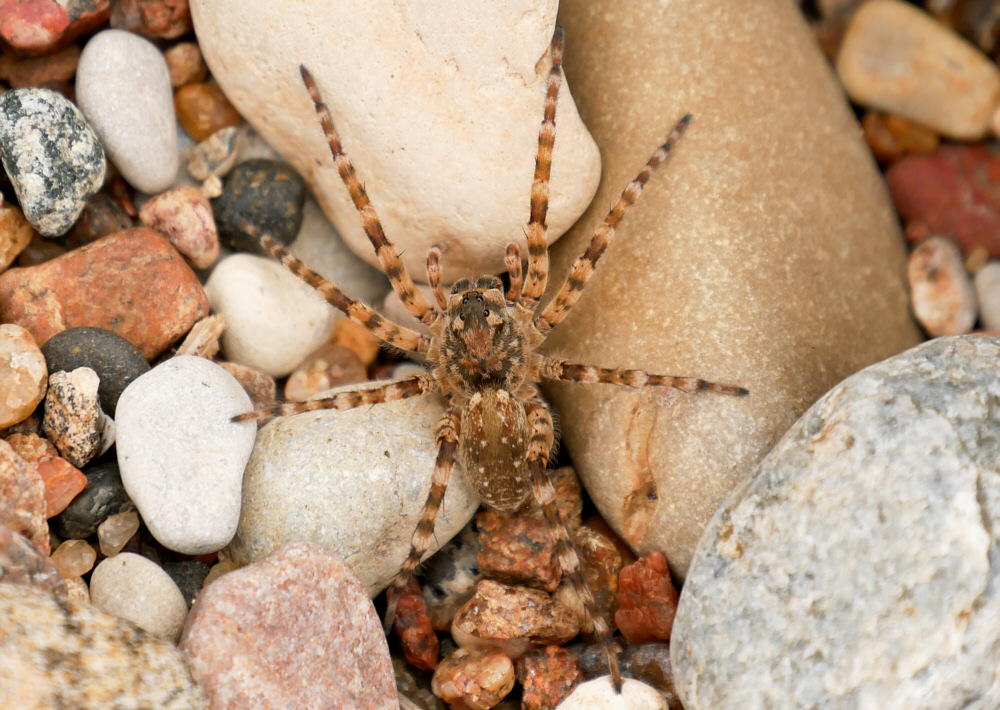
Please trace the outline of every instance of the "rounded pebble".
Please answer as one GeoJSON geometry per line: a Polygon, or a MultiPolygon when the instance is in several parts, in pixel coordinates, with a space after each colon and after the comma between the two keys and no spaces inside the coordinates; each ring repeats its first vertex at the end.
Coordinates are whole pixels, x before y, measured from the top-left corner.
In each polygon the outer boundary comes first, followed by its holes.
{"type": "Polygon", "coordinates": [[[97,554],[91,545],[84,540],[66,540],[53,551],[51,559],[65,579],[79,577],[93,569],[97,554]]]}
{"type": "Polygon", "coordinates": [[[1000,331],[1000,262],[995,261],[986,264],[977,272],[974,278],[974,285],[979,306],[981,324],[984,329],[994,331],[1000,331]]]}
{"type": "Polygon", "coordinates": [[[90,466],[83,472],[87,479],[85,487],[59,515],[49,522],[56,534],[63,538],[80,539],[93,535],[104,520],[110,516],[122,511],[130,502],[121,480],[117,462],[107,461],[90,466]]]}
{"type": "Polygon", "coordinates": [[[207,67],[204,62],[201,52],[196,42],[180,42],[164,50],[164,57],[167,64],[170,77],[171,86],[175,88],[191,83],[203,81],[207,75],[207,67]]]}
{"type": "Polygon", "coordinates": [[[231,422],[231,418],[250,409],[250,399],[233,376],[208,360],[184,354],[164,362],[133,382],[120,397],[116,421],[118,458],[123,484],[153,536],[165,547],[186,554],[201,554],[218,550],[231,540],[239,520],[242,474],[254,444],[255,426],[231,422]]]}
{"type": "Polygon", "coordinates": [[[224,244],[234,250],[262,253],[257,241],[243,233],[237,223],[243,219],[281,244],[288,245],[294,240],[301,227],[306,190],[304,181],[288,164],[277,161],[262,159],[253,159],[239,164],[227,174],[222,194],[212,202],[220,238],[224,244]]]}
{"type": "Polygon", "coordinates": [[[86,476],[77,468],[61,457],[44,457],[35,462],[35,466],[44,484],[45,505],[46,517],[50,518],[62,513],[69,504],[86,486],[86,476]]]}
{"type": "Polygon", "coordinates": [[[83,210],[88,199],[102,187],[105,175],[105,154],[100,141],[80,110],[62,95],[49,89],[26,88],[9,90],[0,99],[0,158],[13,186],[26,219],[44,236],[59,236],[69,229],[83,210]]]}
{"type": "Polygon", "coordinates": [[[30,2],[14,2],[4,6],[4,11],[0,16],[0,38],[18,52],[30,56],[41,56],[56,51],[85,33],[92,31],[107,21],[111,11],[112,0],[98,0],[82,3],[69,3],[62,0],[34,0],[30,2]]]}
{"type": "Polygon", "coordinates": [[[210,569],[209,565],[197,560],[182,560],[174,562],[167,562],[163,564],[163,569],[174,581],[182,593],[189,609],[202,588],[210,569]]]}
{"type": "Polygon", "coordinates": [[[112,557],[106,558],[94,569],[90,583],[91,600],[94,606],[108,613],[128,620],[152,634],[165,640],[175,642],[179,639],[188,611],[187,605],[179,589],[167,573],[153,561],[136,554],[124,552],[112,557]]]}
{"type": "Polygon", "coordinates": [[[500,651],[493,649],[460,649],[441,660],[435,670],[432,680],[432,691],[452,708],[491,708],[501,701],[513,688],[515,680],[514,666],[510,658],[500,651]]]}
{"type": "Polygon", "coordinates": [[[222,129],[236,126],[242,118],[217,85],[206,83],[190,83],[180,88],[173,97],[178,119],[184,129],[193,140],[202,141],[222,129]]]}
{"type": "Polygon", "coordinates": [[[0,430],[24,420],[32,413],[45,396],[47,384],[47,370],[44,357],[29,332],[18,325],[6,323],[0,326],[0,430]]]}
{"type": "Polygon", "coordinates": [[[961,251],[951,240],[943,237],[931,237],[918,245],[911,254],[908,263],[908,275],[911,303],[914,313],[921,324],[932,337],[969,333],[976,321],[978,306],[972,281],[967,273],[961,251]]]}
{"type": "Polygon", "coordinates": [[[2,204],[0,208],[0,271],[6,269],[31,242],[36,232],[16,205],[2,204]]]}
{"type": "Polygon", "coordinates": [[[97,532],[101,553],[107,557],[111,557],[118,554],[139,529],[139,517],[134,511],[126,511],[109,516],[100,525],[97,532]]]}
{"type": "Polygon", "coordinates": [[[139,216],[142,224],[163,234],[180,253],[185,256],[195,269],[205,269],[215,262],[219,254],[219,241],[211,206],[208,200],[198,188],[184,185],[171,189],[146,201],[140,210],[139,216]]]}
{"type": "Polygon", "coordinates": [[[330,343],[326,343],[307,357],[289,377],[285,385],[284,392],[286,401],[304,401],[324,391],[343,385],[367,381],[367,370],[355,351],[347,347],[330,343]]]}
{"type": "Polygon", "coordinates": [[[639,681],[628,678],[623,679],[622,694],[616,694],[609,677],[605,676],[588,681],[577,686],[571,694],[557,706],[555,710],[667,710],[666,700],[657,690],[639,681]]]}
{"type": "Polygon", "coordinates": [[[77,71],[76,94],[78,104],[96,130],[110,158],[126,180],[140,192],[157,193],[171,186],[180,167],[177,135],[169,73],[163,56],[154,44],[131,32],[111,29],[97,33],[87,43],[80,58],[77,71]]]}

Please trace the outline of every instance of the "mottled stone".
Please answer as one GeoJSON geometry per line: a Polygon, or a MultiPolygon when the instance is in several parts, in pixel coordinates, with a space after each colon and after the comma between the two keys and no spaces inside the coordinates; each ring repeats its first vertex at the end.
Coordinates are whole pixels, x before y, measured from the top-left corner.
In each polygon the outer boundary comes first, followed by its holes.
{"type": "Polygon", "coordinates": [[[119,0],[114,3],[114,8],[110,19],[112,27],[156,39],[174,39],[191,32],[193,28],[188,0],[119,0]]]}
{"type": "Polygon", "coordinates": [[[19,584],[28,585],[49,591],[61,599],[67,598],[67,590],[62,576],[52,560],[25,537],[4,525],[0,524],[0,584],[19,584]]]}
{"type": "Polygon", "coordinates": [[[206,588],[194,603],[181,643],[215,709],[326,707],[389,709],[398,708],[393,673],[387,644],[374,608],[356,577],[337,557],[312,543],[295,543],[284,546],[254,565],[227,574],[206,588]]]}
{"type": "Polygon", "coordinates": [[[98,395],[99,379],[96,373],[88,367],[81,367],[69,372],[59,371],[49,376],[49,386],[45,401],[45,413],[42,426],[46,435],[55,445],[62,457],[77,467],[81,467],[108,449],[114,440],[114,427],[112,421],[102,412],[98,395]]]}
{"type": "Polygon", "coordinates": [[[33,463],[44,485],[45,512],[46,518],[51,518],[63,512],[72,500],[85,488],[87,480],[85,475],[77,468],[61,457],[44,457],[33,463]]]}
{"type": "Polygon", "coordinates": [[[665,557],[657,552],[652,552],[622,570],[619,578],[618,609],[614,618],[617,627],[631,643],[640,644],[669,639],[677,608],[678,594],[673,586],[665,557]]]}
{"type": "Polygon", "coordinates": [[[29,464],[14,452],[10,445],[5,442],[0,442],[0,523],[26,538],[45,554],[49,554],[49,531],[46,523],[45,490],[44,484],[34,464],[29,464]]]}
{"type": "Polygon", "coordinates": [[[355,351],[347,347],[328,342],[309,355],[287,379],[284,390],[285,399],[289,401],[304,401],[322,392],[338,386],[362,382],[367,380],[367,370],[355,351]]]}
{"type": "Polygon", "coordinates": [[[372,366],[382,349],[382,342],[366,328],[346,317],[337,319],[331,339],[333,344],[349,348],[355,352],[366,367],[372,366]]]}
{"type": "Polygon", "coordinates": [[[192,83],[204,81],[207,75],[207,67],[204,62],[200,49],[196,42],[180,42],[164,50],[164,57],[167,64],[170,77],[171,86],[175,88],[192,83]]]}
{"type": "Polygon", "coordinates": [[[998,649],[1000,529],[995,523],[1000,512],[999,438],[1000,382],[996,376],[1000,337],[974,335],[938,338],[862,371],[825,394],[778,442],[749,481],[726,500],[705,531],[683,589],[670,645],[677,687],[687,709],[730,707],[892,708],[994,708],[1000,703],[1000,672],[993,661],[998,649]]]}
{"type": "Polygon", "coordinates": [[[189,330],[194,322],[208,313],[208,300],[194,273],[164,237],[146,228],[136,228],[109,236],[48,262],[26,269],[10,269],[0,275],[0,318],[24,326],[42,346],[54,335],[69,328],[87,326],[110,329],[134,344],[146,359],[153,358],[189,330]],[[87,288],[80,288],[80,281],[86,277],[87,288]]]}
{"type": "Polygon", "coordinates": [[[0,55],[0,79],[4,80],[11,88],[38,87],[54,82],[71,80],[75,74],[81,50],[78,45],[71,45],[60,51],[40,57],[22,57],[11,54],[0,55]]]}
{"type": "Polygon", "coordinates": [[[237,142],[241,134],[235,126],[230,126],[219,130],[193,147],[187,156],[187,169],[190,175],[197,180],[204,181],[213,176],[220,177],[227,174],[235,162],[236,156],[237,142]]]}
{"type": "Polygon", "coordinates": [[[603,677],[580,684],[564,701],[557,706],[556,710],[666,710],[667,706],[665,698],[653,688],[638,681],[628,678],[624,679],[621,695],[616,694],[609,678],[603,677]]]}
{"type": "Polygon", "coordinates": [[[139,216],[142,224],[163,234],[179,252],[187,258],[195,269],[205,269],[212,265],[219,256],[219,241],[211,206],[208,200],[199,189],[187,185],[174,188],[158,195],[145,202],[140,210],[139,216]]]}
{"type": "Polygon", "coordinates": [[[6,323],[0,325],[0,390],[0,430],[22,421],[32,414],[45,395],[47,384],[47,371],[44,358],[35,341],[27,330],[17,325],[6,323]]]}
{"type": "Polygon", "coordinates": [[[91,600],[94,606],[108,613],[128,620],[150,633],[167,641],[175,642],[179,639],[188,611],[187,605],[179,589],[167,573],[156,563],[142,556],[127,552],[123,552],[115,556],[104,559],[93,572],[90,583],[91,600]]]}
{"type": "Polygon", "coordinates": [[[94,127],[111,159],[126,181],[141,192],[155,193],[171,187],[179,167],[176,127],[168,69],[162,55],[154,44],[133,33],[120,30],[103,30],[88,41],[81,56],[77,71],[76,94],[79,107],[94,127]]]}
{"type": "Polygon", "coordinates": [[[427,615],[427,608],[423,593],[417,580],[411,577],[404,591],[399,595],[397,609],[393,623],[393,627],[399,638],[406,661],[415,667],[428,672],[433,671],[438,661],[440,644],[427,615]]]}
{"type": "Polygon", "coordinates": [[[241,121],[241,117],[218,86],[208,83],[191,83],[180,88],[173,96],[178,119],[184,129],[194,141],[204,141],[218,131],[227,128],[236,126],[241,121]]]}
{"type": "Polygon", "coordinates": [[[0,158],[14,188],[25,217],[44,236],[57,236],[66,232],[81,213],[89,197],[99,190],[105,178],[105,156],[101,143],[79,109],[57,92],[39,87],[9,90],[0,99],[0,158]]]}
{"type": "Polygon", "coordinates": [[[73,500],[60,515],[53,519],[50,524],[58,535],[64,538],[86,538],[96,533],[101,523],[108,517],[131,507],[131,503],[122,483],[117,463],[112,460],[93,465],[82,471],[87,479],[84,489],[73,500]]]}
{"type": "Polygon", "coordinates": [[[234,376],[250,397],[253,408],[257,409],[273,405],[276,400],[277,388],[273,377],[251,367],[230,362],[219,362],[221,367],[234,376]]]}
{"type": "Polygon", "coordinates": [[[509,584],[525,584],[543,589],[551,593],[556,590],[562,577],[562,571],[556,550],[551,541],[545,521],[540,514],[524,515],[499,513],[489,510],[482,510],[477,515],[476,521],[480,537],[480,550],[477,556],[477,565],[481,572],[490,577],[509,584]]]}
{"type": "Polygon", "coordinates": [[[944,237],[931,237],[917,246],[911,254],[908,263],[908,275],[911,303],[915,316],[931,337],[969,333],[977,319],[978,306],[975,291],[971,279],[966,271],[962,254],[954,242],[944,237]]]}
{"type": "Polygon", "coordinates": [[[873,111],[868,111],[862,116],[861,123],[866,141],[876,157],[881,162],[893,162],[910,153],[919,153],[930,152],[939,146],[939,135],[927,128],[900,116],[873,111]]]}
{"type": "Polygon", "coordinates": [[[240,220],[244,220],[281,244],[288,245],[295,239],[301,225],[306,191],[304,180],[288,165],[274,160],[254,159],[239,164],[229,172],[225,179],[223,193],[212,202],[220,239],[233,250],[261,253],[261,249],[256,240],[243,233],[238,224],[240,220]]]}
{"type": "Polygon", "coordinates": [[[974,286],[979,306],[981,324],[984,329],[994,331],[1000,331],[1000,262],[995,261],[986,264],[977,272],[974,278],[974,286]]]}
{"type": "Polygon", "coordinates": [[[515,678],[513,662],[503,653],[494,649],[468,649],[462,648],[442,659],[432,679],[433,693],[445,701],[452,710],[488,710],[496,705],[513,689],[515,678]]]}
{"type": "MultiPolygon", "coordinates": [[[[615,614],[618,608],[619,574],[626,563],[634,561],[635,557],[623,542],[619,540],[603,520],[593,519],[572,532],[572,540],[580,558],[582,575],[594,599],[595,607],[614,631],[615,625],[615,614]]],[[[583,604],[569,580],[564,576],[554,596],[576,613],[581,622],[581,632],[591,633],[593,629],[590,617],[584,614],[583,604]]]]}
{"type": "Polygon", "coordinates": [[[36,461],[45,456],[58,456],[58,451],[50,441],[33,433],[11,433],[4,439],[20,457],[29,462],[36,461]]]}
{"type": "Polygon", "coordinates": [[[17,51],[32,56],[44,55],[57,50],[104,23],[111,13],[111,0],[1,0],[0,5],[0,38],[17,51]]]}
{"type": "Polygon", "coordinates": [[[558,646],[547,647],[530,651],[518,659],[516,666],[516,678],[522,685],[522,710],[551,710],[572,691],[574,687],[583,681],[583,674],[577,669],[578,661],[570,652],[558,646]]]}
{"type": "Polygon", "coordinates": [[[93,547],[84,540],[65,540],[53,552],[50,558],[56,566],[63,578],[68,579],[81,576],[91,571],[97,558],[97,554],[93,547]]]}
{"type": "Polygon", "coordinates": [[[418,577],[422,583],[428,616],[434,629],[438,631],[450,630],[454,617],[458,610],[473,594],[482,574],[478,567],[479,536],[474,523],[470,523],[418,568],[418,577]]]}
{"type": "Polygon", "coordinates": [[[920,336],[907,311],[903,243],[880,176],[841,90],[795,5],[781,0],[766,0],[735,12],[728,0],[701,0],[691,3],[622,3],[611,0],[562,0],[559,19],[567,40],[566,74],[581,113],[605,159],[601,186],[588,212],[553,249],[552,282],[562,284],[572,260],[584,252],[595,228],[677,119],[689,111],[694,118],[668,161],[652,178],[626,218],[572,314],[550,337],[545,350],[576,362],[698,377],[746,387],[751,393],[743,398],[706,394],[687,396],[661,388],[640,392],[610,385],[552,384],[544,388],[558,414],[564,447],[602,516],[635,552],[662,551],[677,576],[683,577],[699,535],[720,501],[738,484],[807,406],[842,377],[918,342],[920,336]]]}
{"type": "Polygon", "coordinates": [[[29,244],[35,235],[35,231],[19,208],[13,205],[4,204],[0,206],[0,271],[7,268],[29,244]]]}

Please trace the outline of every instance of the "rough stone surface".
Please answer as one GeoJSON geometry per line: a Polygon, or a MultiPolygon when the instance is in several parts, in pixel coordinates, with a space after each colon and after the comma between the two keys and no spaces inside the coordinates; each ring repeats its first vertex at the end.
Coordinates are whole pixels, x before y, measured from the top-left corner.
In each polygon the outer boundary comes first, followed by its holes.
{"type": "Polygon", "coordinates": [[[222,194],[211,202],[221,238],[224,244],[233,249],[258,253],[263,253],[256,239],[245,234],[238,224],[243,219],[284,246],[292,242],[300,229],[306,190],[304,181],[290,166],[279,161],[263,159],[253,159],[241,163],[230,171],[226,178],[222,194]]]}
{"type": "Polygon", "coordinates": [[[52,336],[69,328],[87,326],[109,329],[127,339],[148,359],[155,357],[190,329],[193,323],[208,314],[208,300],[194,273],[164,237],[146,228],[136,228],[111,235],[52,260],[29,268],[10,269],[0,274],[0,319],[19,324],[30,332],[42,347],[52,336]]]}
{"type": "Polygon", "coordinates": [[[189,7],[187,0],[121,0],[115,2],[110,21],[112,27],[132,32],[155,39],[175,39],[192,31],[193,27],[189,7]]]}
{"type": "Polygon", "coordinates": [[[572,314],[553,334],[546,348],[572,361],[698,377],[747,387],[751,395],[741,398],[704,394],[689,397],[667,391],[636,392],[608,385],[562,384],[545,388],[558,413],[566,451],[604,519],[636,552],[663,551],[675,575],[683,576],[703,527],[727,492],[744,479],[777,438],[824,391],[850,373],[919,342],[919,334],[908,313],[904,280],[905,256],[894,211],[855,120],[796,6],[783,0],[767,0],[735,13],[727,0],[628,5],[608,0],[563,0],[558,18],[567,38],[566,72],[583,118],[600,145],[605,160],[602,184],[590,210],[553,250],[553,282],[561,285],[571,261],[584,252],[595,228],[677,119],[689,111],[695,116],[669,161],[655,174],[622,225],[572,314]]]}
{"type": "Polygon", "coordinates": [[[276,400],[277,388],[273,377],[253,368],[230,362],[219,362],[221,367],[234,376],[250,397],[254,409],[262,408],[273,405],[276,400]]]}
{"type": "Polygon", "coordinates": [[[0,629],[0,708],[47,708],[70,707],[82,710],[105,710],[112,707],[153,708],[160,710],[203,710],[209,706],[194,680],[185,658],[172,644],[149,635],[131,623],[105,613],[88,603],[73,598],[61,602],[49,593],[20,585],[0,584],[0,618],[5,619],[0,629]]]}
{"type": "Polygon", "coordinates": [[[286,401],[304,401],[327,390],[344,385],[367,381],[367,370],[355,351],[344,346],[326,343],[307,357],[289,377],[285,385],[284,392],[286,401]]]}
{"type": "Polygon", "coordinates": [[[623,682],[622,693],[617,696],[609,679],[605,677],[592,680],[580,685],[562,702],[557,706],[556,710],[666,710],[667,706],[665,698],[653,688],[636,680],[626,678],[623,682]]]}
{"type": "Polygon", "coordinates": [[[410,577],[404,590],[399,596],[397,609],[393,624],[393,628],[400,640],[404,657],[409,664],[424,671],[432,671],[438,662],[440,647],[440,642],[433,629],[427,614],[426,602],[419,584],[415,578],[410,577]]]}
{"type": "Polygon", "coordinates": [[[50,53],[74,41],[77,37],[94,29],[106,21],[111,13],[111,0],[33,0],[26,2],[22,0],[4,0],[0,5],[0,37],[14,49],[30,56],[36,56],[50,53]]]}
{"type": "Polygon", "coordinates": [[[10,445],[5,441],[0,443],[0,523],[25,537],[47,556],[49,552],[49,532],[46,522],[45,487],[35,465],[29,464],[16,454],[10,445]]]}
{"type": "MultiPolygon", "coordinates": [[[[386,587],[402,566],[429,490],[437,452],[434,430],[443,412],[442,403],[434,395],[342,411],[327,410],[280,418],[261,429],[244,477],[242,512],[238,531],[229,551],[233,559],[242,564],[258,560],[286,541],[309,540],[322,545],[344,559],[372,597],[386,587]]],[[[462,529],[475,512],[479,502],[455,470],[436,521],[431,553],[462,529]]]]}
{"type": "Polygon", "coordinates": [[[178,587],[166,572],[156,563],[137,554],[122,552],[115,556],[104,559],[92,573],[90,585],[91,600],[94,606],[108,613],[128,620],[150,633],[167,641],[175,642],[179,639],[188,611],[187,605],[178,587]]]}
{"type": "Polygon", "coordinates": [[[219,241],[211,206],[200,190],[192,186],[179,186],[158,195],[145,202],[140,210],[139,217],[143,224],[164,234],[175,248],[197,269],[205,269],[215,262],[219,254],[219,241]]]}
{"type": "Polygon", "coordinates": [[[79,218],[65,237],[65,245],[71,249],[86,245],[103,237],[131,228],[135,225],[127,210],[109,192],[99,192],[91,197],[87,202],[79,218]]]}
{"type": "Polygon", "coordinates": [[[88,367],[83,367],[67,372],[54,372],[49,378],[49,387],[45,401],[45,413],[42,424],[43,430],[59,451],[60,455],[76,467],[81,467],[109,448],[114,439],[113,423],[102,413],[98,395],[99,379],[96,373],[88,367]]]}
{"type": "Polygon", "coordinates": [[[22,535],[0,523],[0,584],[25,584],[49,591],[61,599],[67,598],[67,591],[61,575],[52,560],[22,535]]]}
{"type": "Polygon", "coordinates": [[[164,57],[153,43],[130,32],[114,29],[101,31],[88,41],[81,56],[77,70],[76,95],[80,108],[94,127],[110,158],[126,180],[138,190],[154,194],[171,186],[179,167],[177,136],[169,74],[164,57]]]}
{"type": "Polygon", "coordinates": [[[522,710],[549,710],[554,707],[571,692],[573,688],[583,680],[583,674],[577,669],[578,661],[568,650],[558,646],[549,646],[544,648],[531,651],[518,659],[516,666],[516,678],[522,685],[522,710]]]}
{"type": "Polygon", "coordinates": [[[210,361],[185,354],[166,361],[133,382],[120,398],[116,422],[118,429],[117,451],[123,484],[153,536],[166,547],[185,554],[201,554],[219,550],[232,539],[240,514],[240,492],[244,469],[253,447],[255,432],[251,425],[231,422],[231,418],[250,409],[250,399],[232,376],[210,361]]]}
{"type": "Polygon", "coordinates": [[[1000,331],[1000,262],[992,262],[987,264],[975,274],[974,285],[980,309],[980,319],[983,328],[992,331],[1000,331]]]}
{"type": "MultiPolygon", "coordinates": [[[[388,0],[358,0],[335,9],[324,2],[302,3],[293,9],[265,3],[192,2],[192,12],[205,60],[229,98],[254,127],[304,177],[345,240],[358,255],[375,265],[374,254],[338,174],[297,67],[305,61],[330,109],[344,146],[411,275],[423,279],[427,249],[442,242],[449,246],[442,263],[446,279],[502,271],[505,244],[523,240],[549,61],[547,52],[554,28],[557,3],[520,1],[468,7],[458,15],[448,3],[429,3],[400,10],[388,0]],[[270,51],[248,58],[242,48],[267,42],[270,51]],[[341,27],[340,42],[330,42],[327,27],[341,27]]],[[[553,240],[571,225],[590,201],[600,173],[599,155],[577,114],[568,90],[559,99],[548,239],[553,240]]]]}
{"type": "Polygon", "coordinates": [[[42,479],[44,487],[46,518],[51,518],[63,512],[72,500],[84,490],[87,481],[86,476],[76,467],[63,458],[57,457],[44,457],[33,463],[42,479]]]}
{"type": "Polygon", "coordinates": [[[912,308],[917,319],[932,337],[969,333],[977,319],[978,306],[974,286],[966,270],[962,253],[952,241],[943,237],[931,237],[917,246],[910,255],[908,263],[908,278],[912,308]]]}
{"type": "Polygon", "coordinates": [[[101,143],[79,109],[57,92],[39,87],[9,90],[0,99],[0,156],[28,222],[44,236],[57,236],[66,232],[81,213],[89,197],[99,190],[105,178],[105,156],[101,143]]]}
{"type": "Polygon", "coordinates": [[[432,677],[432,688],[435,695],[441,698],[454,710],[479,710],[493,708],[513,689],[515,678],[514,666],[509,657],[496,649],[469,649],[461,648],[443,659],[432,677]]]}
{"type": "Polygon", "coordinates": [[[653,552],[621,570],[618,600],[619,608],[615,615],[616,626],[631,643],[638,644],[669,639],[677,608],[678,594],[671,581],[666,560],[659,552],[653,552]]]}
{"type": "Polygon", "coordinates": [[[29,417],[45,396],[47,385],[47,370],[45,360],[35,341],[27,330],[17,325],[7,323],[0,325],[0,399],[0,430],[20,422],[29,417]]]}
{"type": "Polygon", "coordinates": [[[84,489],[50,524],[58,535],[64,538],[81,539],[93,535],[104,520],[110,516],[133,507],[123,486],[117,462],[109,461],[89,466],[83,472],[87,479],[84,489]]]}
{"type": "Polygon", "coordinates": [[[374,607],[356,577],[337,557],[316,545],[302,542],[284,546],[259,562],[218,579],[201,593],[192,610],[181,642],[215,709],[260,708],[364,708],[394,710],[398,707],[394,679],[387,643],[374,607]]]}
{"type": "Polygon", "coordinates": [[[1000,337],[973,335],[937,339],[868,368],[836,386],[803,415],[761,463],[754,477],[729,497],[707,527],[682,592],[670,647],[678,690],[687,710],[738,705],[749,710],[772,707],[987,709],[1000,704],[1000,672],[992,661],[1000,648],[1000,598],[998,594],[1000,488],[998,424],[1000,420],[1000,383],[996,376],[1000,337]]]}
{"type": "Polygon", "coordinates": [[[0,208],[0,271],[6,269],[30,243],[35,234],[34,230],[18,207],[8,204],[2,204],[0,208]]]}
{"type": "Polygon", "coordinates": [[[223,176],[230,170],[235,162],[237,143],[241,135],[240,130],[232,126],[218,131],[192,148],[186,155],[186,166],[190,175],[197,180],[203,181],[214,176],[223,176]]]}

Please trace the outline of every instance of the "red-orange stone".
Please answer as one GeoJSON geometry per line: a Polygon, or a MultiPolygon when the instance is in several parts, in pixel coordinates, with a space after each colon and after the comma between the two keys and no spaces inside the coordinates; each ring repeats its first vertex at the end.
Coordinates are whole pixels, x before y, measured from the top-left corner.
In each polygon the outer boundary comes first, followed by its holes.
{"type": "Polygon", "coordinates": [[[530,651],[517,660],[516,667],[516,679],[523,685],[522,710],[553,710],[584,678],[583,674],[578,668],[578,659],[565,649],[559,646],[548,646],[542,649],[530,651]]]}
{"type": "Polygon", "coordinates": [[[26,55],[35,56],[51,53],[70,44],[79,36],[103,24],[111,14],[111,0],[0,0],[0,39],[11,47],[26,55]]]}
{"type": "Polygon", "coordinates": [[[183,86],[175,93],[175,106],[178,119],[186,132],[196,141],[203,141],[219,130],[239,123],[242,118],[226,97],[220,88],[212,84],[204,83],[195,83],[183,86]]]}
{"type": "Polygon", "coordinates": [[[416,668],[426,671],[433,671],[439,659],[440,644],[429,619],[422,590],[416,580],[411,577],[405,590],[399,597],[396,616],[394,622],[394,628],[400,639],[405,660],[416,668]]]}
{"type": "Polygon", "coordinates": [[[89,326],[112,330],[136,346],[147,359],[152,359],[185,334],[197,320],[209,314],[208,300],[194,272],[165,238],[149,228],[135,228],[116,233],[47,262],[32,267],[11,269],[0,275],[0,321],[21,325],[30,332],[40,346],[55,334],[72,327],[89,326]]]}
{"type": "Polygon", "coordinates": [[[69,504],[84,488],[87,482],[86,476],[78,469],[61,457],[47,457],[38,460],[35,465],[44,485],[45,493],[46,518],[51,518],[64,511],[69,504]]]}
{"type": "Polygon", "coordinates": [[[49,532],[45,514],[46,510],[44,485],[35,466],[22,459],[6,441],[0,441],[0,525],[6,526],[25,537],[47,556],[49,552],[49,532]]]}
{"type": "Polygon", "coordinates": [[[652,552],[634,563],[623,568],[619,577],[619,608],[615,615],[616,625],[628,641],[637,644],[669,639],[678,604],[678,594],[672,584],[666,559],[660,552],[652,552]]]}

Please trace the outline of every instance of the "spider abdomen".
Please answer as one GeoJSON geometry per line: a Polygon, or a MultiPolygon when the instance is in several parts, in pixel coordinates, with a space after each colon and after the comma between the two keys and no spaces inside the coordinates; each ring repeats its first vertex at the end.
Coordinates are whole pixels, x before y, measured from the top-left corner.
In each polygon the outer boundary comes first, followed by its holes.
{"type": "Polygon", "coordinates": [[[479,495],[483,504],[492,509],[504,512],[515,512],[531,494],[530,480],[526,464],[529,430],[524,407],[510,392],[502,389],[487,389],[474,394],[463,409],[461,416],[461,432],[457,455],[466,481],[479,495]]]}

